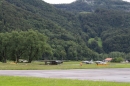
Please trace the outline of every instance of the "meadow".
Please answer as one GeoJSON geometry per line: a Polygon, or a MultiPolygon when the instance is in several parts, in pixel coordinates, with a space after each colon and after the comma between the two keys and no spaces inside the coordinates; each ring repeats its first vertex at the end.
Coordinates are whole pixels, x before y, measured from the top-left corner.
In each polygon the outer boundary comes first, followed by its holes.
{"type": "Polygon", "coordinates": [[[21,77],[5,76],[0,76],[0,86],[130,86],[130,83],[114,82],[97,81],[92,81],[82,80],[78,80],[62,79],[48,79],[42,78],[26,77],[21,77]]]}
{"type": "Polygon", "coordinates": [[[130,63],[109,63],[106,65],[96,65],[95,63],[93,64],[82,64],[82,66],[80,66],[80,63],[82,62],[78,61],[74,61],[64,62],[63,64],[57,65],[45,65],[45,63],[43,62],[35,61],[31,63],[21,63],[15,64],[11,62],[5,63],[0,63],[0,70],[46,70],[61,69],[66,69],[64,70],[69,69],[91,69],[106,68],[130,68],[130,63]]]}

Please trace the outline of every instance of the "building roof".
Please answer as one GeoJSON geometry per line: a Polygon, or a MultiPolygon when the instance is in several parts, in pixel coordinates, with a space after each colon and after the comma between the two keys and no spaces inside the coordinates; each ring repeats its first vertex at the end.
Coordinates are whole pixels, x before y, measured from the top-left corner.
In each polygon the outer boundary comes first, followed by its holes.
{"type": "Polygon", "coordinates": [[[111,58],[106,58],[105,61],[111,61],[113,59],[111,58]]]}

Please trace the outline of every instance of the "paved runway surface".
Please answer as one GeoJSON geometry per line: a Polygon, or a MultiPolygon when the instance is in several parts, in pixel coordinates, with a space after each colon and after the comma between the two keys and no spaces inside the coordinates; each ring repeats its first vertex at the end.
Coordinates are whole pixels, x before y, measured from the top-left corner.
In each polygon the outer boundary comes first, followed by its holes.
{"type": "Polygon", "coordinates": [[[99,81],[97,80],[106,81],[122,82],[130,82],[130,69],[126,68],[122,69],[84,69],[68,70],[0,70],[0,75],[15,76],[20,76],[35,77],[51,78],[56,78],[71,79],[87,80],[92,80],[96,81],[94,80],[99,81]]]}

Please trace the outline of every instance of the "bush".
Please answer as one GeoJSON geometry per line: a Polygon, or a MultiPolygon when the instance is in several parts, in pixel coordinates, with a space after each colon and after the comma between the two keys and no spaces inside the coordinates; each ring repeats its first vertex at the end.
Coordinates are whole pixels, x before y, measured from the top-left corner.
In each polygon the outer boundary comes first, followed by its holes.
{"type": "Polygon", "coordinates": [[[117,58],[113,58],[112,62],[118,62],[116,63],[121,62],[125,60],[121,57],[115,57],[117,58]]]}

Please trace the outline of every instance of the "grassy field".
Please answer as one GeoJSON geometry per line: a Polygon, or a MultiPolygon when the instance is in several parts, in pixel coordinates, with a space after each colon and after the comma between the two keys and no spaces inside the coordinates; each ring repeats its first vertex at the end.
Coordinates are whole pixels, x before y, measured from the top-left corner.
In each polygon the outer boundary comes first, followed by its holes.
{"type": "MultiPolygon", "coordinates": [[[[0,86],[130,86],[130,83],[113,82],[98,81],[94,81],[78,80],[61,79],[48,79],[42,78],[26,77],[22,77],[6,76],[0,76],[0,86]]],[[[83,64],[81,67],[80,64],[82,62],[64,62],[63,64],[57,65],[44,65],[44,62],[38,62],[36,61],[29,64],[30,63],[21,63],[15,64],[11,62],[5,63],[0,63],[0,70],[45,70],[62,69],[89,69],[106,68],[130,68],[130,64],[126,63],[128,64],[118,63],[110,63],[107,65],[101,65],[97,66],[96,64],[83,64]]]]}
{"type": "Polygon", "coordinates": [[[83,80],[85,81],[81,80],[77,80],[61,79],[48,79],[42,78],[26,77],[20,77],[4,76],[0,76],[0,86],[130,86],[130,83],[127,83],[113,82],[97,81],[91,81],[83,80]]]}
{"type": "Polygon", "coordinates": [[[46,70],[61,69],[90,69],[105,68],[130,68],[130,64],[128,63],[108,63],[108,65],[101,65],[97,66],[96,64],[82,64],[82,66],[80,66],[80,62],[76,61],[78,62],[64,62],[63,64],[57,65],[44,65],[44,62],[35,62],[37,61],[30,63],[21,63],[15,64],[10,62],[6,63],[0,63],[0,70],[46,70]]]}

